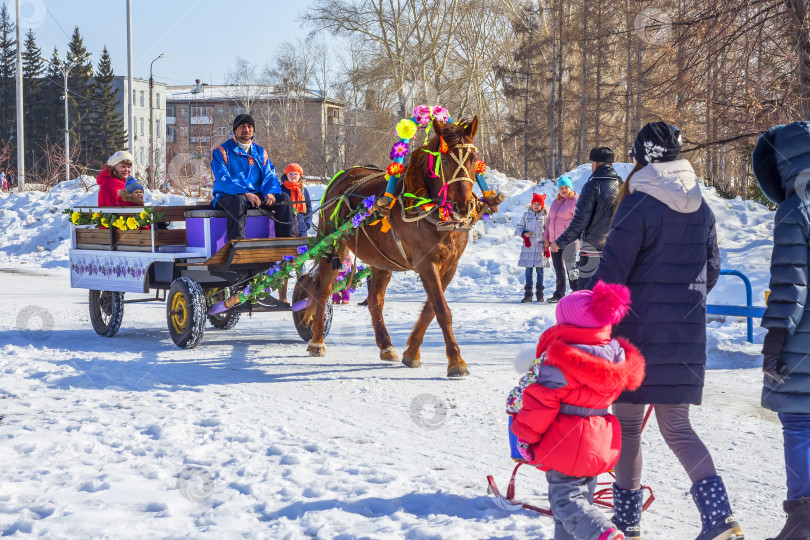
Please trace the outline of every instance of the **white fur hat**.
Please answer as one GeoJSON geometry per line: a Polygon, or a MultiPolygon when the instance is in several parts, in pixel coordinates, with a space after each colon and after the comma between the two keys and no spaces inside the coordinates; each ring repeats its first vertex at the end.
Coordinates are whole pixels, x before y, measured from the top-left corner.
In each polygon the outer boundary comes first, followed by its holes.
{"type": "Polygon", "coordinates": [[[124,150],[122,151],[117,151],[108,159],[107,163],[108,167],[115,167],[119,163],[125,161],[129,161],[130,163],[134,163],[134,156],[128,151],[124,150]]]}

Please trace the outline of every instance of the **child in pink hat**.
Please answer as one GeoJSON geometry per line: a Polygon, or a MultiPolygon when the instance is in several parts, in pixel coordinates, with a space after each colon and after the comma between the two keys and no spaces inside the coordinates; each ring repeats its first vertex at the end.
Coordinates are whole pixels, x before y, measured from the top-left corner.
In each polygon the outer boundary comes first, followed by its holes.
{"type": "Polygon", "coordinates": [[[626,538],[607,517],[593,505],[593,495],[598,475],[610,471],[619,459],[621,431],[618,420],[607,410],[622,391],[638,388],[644,377],[644,358],[634,346],[621,338],[611,339],[612,325],[618,323],[629,309],[631,296],[626,286],[598,282],[592,290],[580,290],[562,298],[556,306],[557,323],[542,334],[536,350],[530,357],[516,359],[516,367],[525,374],[507,400],[507,412],[514,415],[510,431],[518,438],[518,448],[524,460],[546,472],[549,488],[549,500],[555,519],[555,540],[617,540],[626,538]]]}

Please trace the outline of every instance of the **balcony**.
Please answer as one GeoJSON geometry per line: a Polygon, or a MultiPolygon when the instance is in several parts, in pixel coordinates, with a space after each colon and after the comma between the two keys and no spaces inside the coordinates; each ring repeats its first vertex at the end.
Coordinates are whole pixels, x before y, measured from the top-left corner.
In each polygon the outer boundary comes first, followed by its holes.
{"type": "Polygon", "coordinates": [[[209,136],[201,136],[199,137],[193,136],[191,137],[190,138],[190,142],[193,143],[210,143],[211,137],[209,136]]]}
{"type": "Polygon", "coordinates": [[[213,119],[209,116],[192,116],[190,119],[190,125],[206,125],[213,124],[213,119]]]}

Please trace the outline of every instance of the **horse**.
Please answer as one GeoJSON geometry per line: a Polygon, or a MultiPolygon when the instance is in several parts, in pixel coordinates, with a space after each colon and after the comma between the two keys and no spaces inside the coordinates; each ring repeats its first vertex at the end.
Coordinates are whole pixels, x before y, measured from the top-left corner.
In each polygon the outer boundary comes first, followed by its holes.
{"type": "MultiPolygon", "coordinates": [[[[470,226],[480,217],[483,205],[473,194],[476,154],[474,141],[479,122],[477,116],[470,121],[463,120],[457,124],[444,123],[434,119],[432,124],[434,133],[425,145],[413,151],[402,181],[397,184],[394,201],[386,218],[391,228],[384,232],[387,223],[367,224],[339,242],[332,257],[321,260],[302,284],[311,300],[304,317],[308,320],[312,316],[312,337],[306,350],[313,356],[325,356],[324,334],[325,306],[339,271],[333,261],[343,261],[350,250],[372,268],[368,288],[368,307],[381,360],[397,362],[398,356],[387,331],[383,317],[385,291],[394,272],[411,270],[418,273],[427,296],[419,318],[408,337],[401,363],[412,368],[420,367],[420,348],[429,325],[435,316],[444,336],[448,362],[447,377],[469,376],[468,367],[462,357],[453,332],[452,317],[444,292],[456,273],[458,262],[467,245],[470,226]],[[408,208],[411,198],[401,196],[408,192],[432,200],[436,207],[417,216],[408,208]],[[452,220],[438,218],[436,210],[443,204],[452,220]],[[437,168],[435,159],[441,160],[437,168]]],[[[327,234],[351,212],[352,202],[385,192],[385,172],[366,167],[354,167],[336,176],[326,190],[323,201],[334,200],[342,195],[347,203],[338,208],[338,218],[330,222],[332,207],[320,209],[319,234],[327,234]]]]}

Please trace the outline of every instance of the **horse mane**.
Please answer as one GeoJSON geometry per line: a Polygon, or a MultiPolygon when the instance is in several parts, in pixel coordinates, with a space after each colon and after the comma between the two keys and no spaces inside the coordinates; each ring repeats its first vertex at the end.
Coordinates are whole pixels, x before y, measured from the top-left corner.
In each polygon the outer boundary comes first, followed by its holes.
{"type": "MultiPolygon", "coordinates": [[[[433,133],[426,144],[413,150],[407,169],[404,175],[404,185],[405,191],[421,197],[427,197],[424,179],[431,155],[423,150],[427,149],[432,152],[438,152],[441,143],[438,134],[433,133]]],[[[464,128],[469,124],[470,120],[465,118],[458,122],[458,124],[444,123],[443,137],[448,146],[452,147],[465,142],[465,133],[464,128]]]]}

